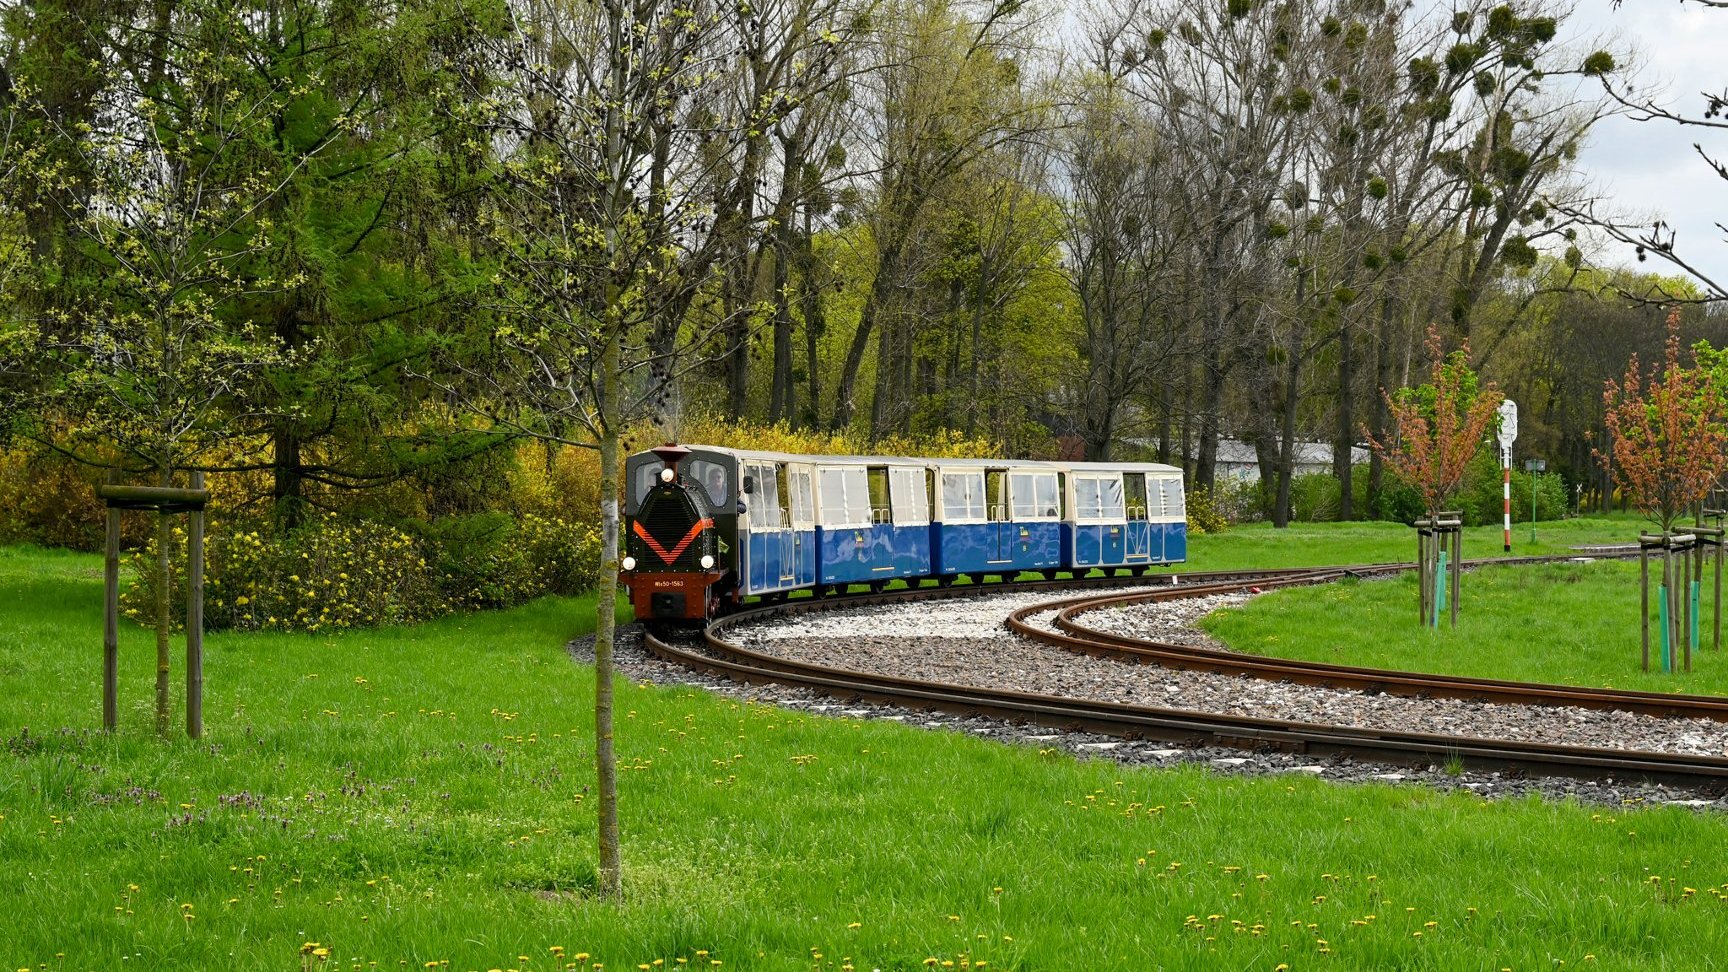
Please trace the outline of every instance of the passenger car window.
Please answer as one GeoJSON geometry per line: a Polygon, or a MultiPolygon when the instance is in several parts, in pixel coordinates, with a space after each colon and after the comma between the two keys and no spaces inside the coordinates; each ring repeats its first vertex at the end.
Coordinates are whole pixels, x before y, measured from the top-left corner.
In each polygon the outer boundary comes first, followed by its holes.
{"type": "Polygon", "coordinates": [[[1060,513],[1060,504],[1057,478],[1053,475],[1043,475],[1036,478],[1036,504],[1041,516],[1058,517],[1060,513]]]}
{"type": "Polygon", "coordinates": [[[889,470],[890,482],[890,496],[893,509],[893,522],[898,525],[923,525],[929,522],[929,511],[925,488],[925,479],[920,469],[894,468],[889,470]]]}
{"type": "Polygon", "coordinates": [[[820,502],[821,522],[825,525],[835,525],[847,522],[844,470],[836,468],[827,468],[819,470],[820,502]]]}
{"type": "Polygon", "coordinates": [[[944,516],[947,520],[971,519],[983,520],[985,513],[982,473],[942,473],[942,489],[944,516]]]}
{"type": "Polygon", "coordinates": [[[865,468],[852,467],[844,470],[846,522],[853,524],[868,524],[872,522],[870,489],[865,468]]]}
{"type": "Polygon", "coordinates": [[[1100,518],[1102,514],[1100,481],[1094,478],[1077,476],[1075,480],[1076,516],[1081,519],[1093,519],[1100,518]]]}
{"type": "Polygon", "coordinates": [[[783,513],[774,465],[753,465],[748,467],[754,491],[746,500],[752,528],[762,530],[773,530],[781,528],[783,513]]]}
{"type": "Polygon", "coordinates": [[[1010,474],[1010,490],[1013,516],[1015,520],[1029,519],[1039,515],[1039,505],[1037,500],[1035,483],[1039,477],[1033,474],[1018,474],[1010,474]]]}
{"type": "Polygon", "coordinates": [[[1106,517],[1119,518],[1124,517],[1124,494],[1122,481],[1118,478],[1113,478],[1102,481],[1103,491],[1102,512],[1106,517]]]}

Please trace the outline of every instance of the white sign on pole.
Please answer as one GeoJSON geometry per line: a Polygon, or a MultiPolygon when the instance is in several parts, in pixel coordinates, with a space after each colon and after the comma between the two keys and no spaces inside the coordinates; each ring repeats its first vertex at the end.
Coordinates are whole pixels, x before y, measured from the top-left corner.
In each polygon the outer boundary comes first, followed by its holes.
{"type": "Polygon", "coordinates": [[[1498,408],[1500,423],[1498,434],[1498,440],[1503,450],[1510,448],[1517,436],[1517,406],[1511,399],[1505,399],[1498,408]]]}

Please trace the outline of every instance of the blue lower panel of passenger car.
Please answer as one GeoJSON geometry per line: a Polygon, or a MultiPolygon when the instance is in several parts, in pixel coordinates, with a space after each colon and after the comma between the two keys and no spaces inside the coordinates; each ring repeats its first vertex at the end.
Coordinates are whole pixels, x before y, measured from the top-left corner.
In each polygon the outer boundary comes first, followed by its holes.
{"type": "MultiPolygon", "coordinates": [[[[1127,526],[1123,524],[1103,524],[1099,525],[1081,524],[1070,528],[1073,532],[1070,548],[1071,562],[1067,566],[1078,568],[1122,565],[1125,561],[1127,526]]],[[[1137,563],[1147,562],[1143,559],[1137,563]]]]}
{"type": "Polygon", "coordinates": [[[1163,559],[1167,562],[1177,562],[1186,560],[1186,524],[1179,522],[1173,523],[1159,524],[1163,531],[1163,559]]]}
{"type": "Polygon", "coordinates": [[[935,524],[935,572],[939,574],[975,574],[1058,568],[1062,566],[1062,525],[1056,522],[993,522],[980,524],[935,524]]]}
{"type": "Polygon", "coordinates": [[[866,527],[829,529],[818,527],[816,533],[819,556],[820,582],[830,584],[856,583],[912,576],[924,576],[931,573],[930,528],[922,525],[899,527],[884,524],[866,527]]]}
{"type": "Polygon", "coordinates": [[[744,537],[743,566],[740,572],[745,594],[756,594],[812,586],[816,581],[816,533],[812,530],[793,531],[787,530],[750,534],[744,537]]]}

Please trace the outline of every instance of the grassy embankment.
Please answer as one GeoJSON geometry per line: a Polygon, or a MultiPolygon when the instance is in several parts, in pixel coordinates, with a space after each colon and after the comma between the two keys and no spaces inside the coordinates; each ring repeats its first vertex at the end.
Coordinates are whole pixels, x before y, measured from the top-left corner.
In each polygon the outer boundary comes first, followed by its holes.
{"type": "MultiPolygon", "coordinates": [[[[1466,573],[1458,628],[1423,629],[1416,621],[1418,595],[1414,576],[1275,592],[1239,608],[1220,611],[1204,622],[1210,632],[1239,651],[1365,666],[1522,680],[1728,696],[1728,652],[1711,651],[1709,573],[1702,593],[1703,637],[1690,672],[1662,673],[1656,651],[1657,625],[1652,621],[1652,673],[1640,670],[1639,583],[1637,562],[1599,561],[1593,563],[1489,568],[1466,573]]],[[[1539,526],[1539,536],[1551,546],[1623,540],[1635,536],[1638,520],[1574,520],[1539,526]]],[[[1248,547],[1254,535],[1246,530],[1219,538],[1248,547]]],[[[1529,552],[1527,527],[1515,533],[1515,553],[1529,552]]],[[[1660,570],[1653,564],[1652,603],[1660,570]]],[[[1493,530],[1492,543],[1498,545],[1501,534],[1493,530]]]]}
{"type": "MultiPolygon", "coordinates": [[[[34,969],[578,968],[922,969],[927,962],[1023,969],[1542,968],[1706,969],[1728,954],[1728,864],[1708,850],[1728,838],[1728,820],[1683,810],[1582,807],[1290,779],[1229,779],[1199,769],[1139,770],[885,722],[850,722],[737,704],[686,688],[623,686],[620,713],[627,899],[621,906],[592,901],[590,684],[560,645],[586,622],[589,604],[562,600],[409,628],[332,635],[218,634],[209,639],[206,741],[159,741],[148,732],[152,649],[146,631],[124,631],[121,734],[99,734],[100,560],[86,556],[8,549],[0,566],[0,902],[0,961],[34,969]]],[[[1246,531],[1196,541],[1196,568],[1230,557],[1285,558],[1288,536],[1246,531]]],[[[1362,538],[1352,526],[1332,556],[1322,527],[1301,530],[1308,559],[1362,559],[1381,543],[1393,557],[1408,531],[1362,538]]]]}

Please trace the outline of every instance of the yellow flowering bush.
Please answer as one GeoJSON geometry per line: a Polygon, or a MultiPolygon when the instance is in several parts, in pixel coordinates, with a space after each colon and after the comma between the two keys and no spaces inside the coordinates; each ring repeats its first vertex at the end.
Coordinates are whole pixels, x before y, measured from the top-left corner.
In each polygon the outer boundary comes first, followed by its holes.
{"type": "Polygon", "coordinates": [[[1189,491],[1186,497],[1186,516],[1189,535],[1199,535],[1222,532],[1228,527],[1229,521],[1219,509],[1213,490],[1203,489],[1195,489],[1189,491]]]}
{"type": "MultiPolygon", "coordinates": [[[[417,540],[400,530],[377,524],[349,521],[328,513],[305,524],[282,539],[271,538],[266,531],[241,526],[212,531],[206,541],[205,622],[206,628],[325,630],[413,622],[446,613],[450,605],[434,581],[417,540]]],[[[142,622],[154,622],[154,540],[130,557],[135,582],[122,594],[126,614],[142,622]]],[[[183,525],[174,529],[173,604],[178,620],[183,621],[185,589],[183,525]]]]}

